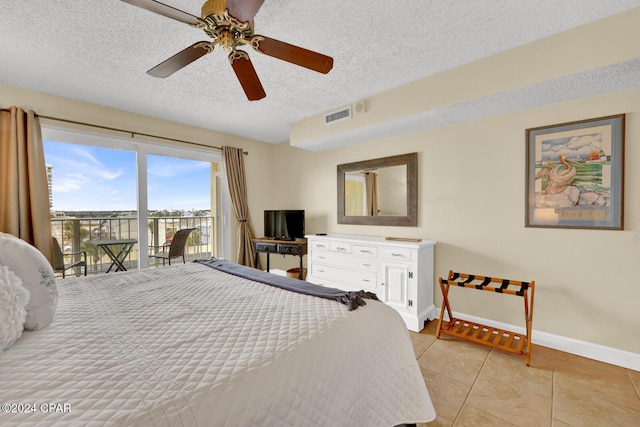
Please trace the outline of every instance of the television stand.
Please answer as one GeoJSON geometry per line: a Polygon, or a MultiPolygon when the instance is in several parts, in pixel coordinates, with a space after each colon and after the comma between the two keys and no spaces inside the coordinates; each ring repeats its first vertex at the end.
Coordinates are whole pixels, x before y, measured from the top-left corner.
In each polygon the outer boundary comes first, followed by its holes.
{"type": "Polygon", "coordinates": [[[266,271],[269,272],[270,268],[270,254],[275,253],[285,255],[295,255],[299,257],[299,264],[300,272],[299,277],[302,281],[303,275],[303,257],[307,252],[307,240],[303,238],[297,238],[293,240],[286,240],[264,237],[262,238],[252,239],[255,256],[255,265],[258,266],[258,258],[260,253],[266,253],[267,257],[267,266],[266,271]]]}

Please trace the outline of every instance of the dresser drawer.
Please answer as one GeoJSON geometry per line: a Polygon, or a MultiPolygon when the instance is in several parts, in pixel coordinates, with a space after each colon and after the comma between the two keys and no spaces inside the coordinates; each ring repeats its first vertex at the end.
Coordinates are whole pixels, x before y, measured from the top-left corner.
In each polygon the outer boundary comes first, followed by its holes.
{"type": "Polygon", "coordinates": [[[311,249],[318,250],[324,250],[328,251],[329,249],[329,242],[325,241],[315,241],[311,240],[310,245],[311,249]]]}
{"type": "Polygon", "coordinates": [[[364,257],[349,256],[345,256],[341,254],[332,252],[312,251],[311,258],[311,262],[340,267],[351,270],[363,271],[377,273],[377,260],[364,257]]]}
{"type": "Polygon", "coordinates": [[[411,261],[411,250],[402,248],[382,248],[382,258],[387,260],[404,261],[411,261]]]}
{"type": "Polygon", "coordinates": [[[351,254],[353,250],[353,246],[351,243],[337,242],[333,241],[329,242],[329,248],[331,251],[343,254],[351,254]]]}
{"type": "Polygon", "coordinates": [[[313,276],[321,280],[327,280],[332,282],[343,283],[352,287],[359,289],[376,290],[377,283],[376,274],[363,272],[351,271],[333,267],[317,264],[311,264],[311,272],[313,276]]]}
{"type": "Polygon", "coordinates": [[[370,258],[376,258],[377,256],[377,247],[373,246],[358,245],[354,245],[353,248],[353,254],[357,256],[365,257],[370,258]]]}

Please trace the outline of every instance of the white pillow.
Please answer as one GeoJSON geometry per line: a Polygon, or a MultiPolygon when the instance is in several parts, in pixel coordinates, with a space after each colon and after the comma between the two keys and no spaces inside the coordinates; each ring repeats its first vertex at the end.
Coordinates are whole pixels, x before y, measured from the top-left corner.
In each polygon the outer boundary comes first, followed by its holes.
{"type": "Polygon", "coordinates": [[[22,284],[21,279],[17,276],[6,266],[0,266],[0,354],[11,346],[22,334],[27,313],[26,307],[29,300],[29,291],[22,284]]]}
{"type": "Polygon", "coordinates": [[[37,330],[46,327],[53,321],[58,299],[58,290],[53,269],[48,261],[41,252],[23,240],[7,233],[0,233],[0,266],[5,265],[22,280],[22,285],[31,293],[27,307],[27,316],[24,325],[24,330],[37,330]]]}

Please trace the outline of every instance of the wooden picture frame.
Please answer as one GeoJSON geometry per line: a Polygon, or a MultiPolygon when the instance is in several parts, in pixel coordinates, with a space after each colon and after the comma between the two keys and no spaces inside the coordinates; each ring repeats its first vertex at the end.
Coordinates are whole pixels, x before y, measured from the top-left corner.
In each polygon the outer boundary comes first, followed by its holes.
{"type": "Polygon", "coordinates": [[[418,152],[393,156],[337,165],[337,224],[377,225],[384,226],[405,226],[416,227],[418,220],[418,152]],[[345,198],[346,194],[345,183],[347,174],[354,172],[401,166],[406,167],[405,188],[404,192],[406,199],[403,204],[406,210],[405,215],[359,216],[347,214],[345,198]]]}
{"type": "Polygon", "coordinates": [[[579,121],[526,129],[526,174],[525,227],[536,227],[623,230],[625,114],[620,114],[579,121]]]}

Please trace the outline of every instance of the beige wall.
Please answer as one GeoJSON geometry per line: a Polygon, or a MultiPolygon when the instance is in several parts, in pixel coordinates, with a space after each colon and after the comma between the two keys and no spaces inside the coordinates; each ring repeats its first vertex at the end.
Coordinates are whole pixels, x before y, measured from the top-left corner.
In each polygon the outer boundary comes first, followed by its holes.
{"type": "MultiPolygon", "coordinates": [[[[5,85],[0,85],[0,108],[6,108],[13,105],[36,111],[39,115],[55,117],[103,126],[177,139],[214,146],[228,145],[242,148],[250,153],[245,157],[245,165],[247,172],[248,193],[250,201],[250,217],[260,219],[259,234],[262,229],[262,212],[271,204],[270,199],[272,172],[271,162],[273,147],[269,144],[222,133],[114,109],[5,85]]],[[[61,127],[68,127],[97,132],[93,128],[70,125],[52,121],[43,120],[43,124],[61,127]]],[[[236,236],[236,223],[232,215],[232,259],[235,260],[236,236]]],[[[157,139],[152,142],[163,144],[178,144],[157,139]]],[[[99,133],[110,133],[99,129],[99,133]]],[[[122,137],[122,133],[111,133],[122,137]]]]}
{"type": "MultiPolygon", "coordinates": [[[[445,277],[450,270],[536,282],[536,289],[533,326],[536,330],[633,352],[640,353],[640,340],[635,338],[640,327],[640,289],[637,266],[640,256],[640,199],[635,196],[640,185],[640,175],[635,167],[640,161],[640,153],[635,142],[640,138],[640,88],[619,93],[551,106],[495,118],[435,129],[398,137],[325,152],[314,153],[281,144],[276,147],[274,170],[277,191],[273,196],[278,205],[307,209],[307,233],[322,232],[424,238],[438,241],[435,253],[435,277],[445,277]],[[542,229],[524,227],[525,155],[524,133],[526,128],[626,112],[625,231],[542,229]],[[385,227],[338,225],[336,221],[336,165],[344,163],[415,151],[419,152],[419,227],[385,227]]],[[[452,308],[457,311],[520,326],[524,325],[521,299],[456,288],[452,298],[452,308]]],[[[441,304],[440,291],[436,284],[436,306],[441,304]]]]}
{"type": "MultiPolygon", "coordinates": [[[[640,7],[627,12],[478,61],[368,98],[366,114],[331,126],[323,126],[322,114],[292,124],[291,143],[277,145],[274,159],[275,199],[280,205],[307,209],[307,233],[321,232],[422,238],[438,240],[435,253],[436,280],[450,270],[536,282],[533,330],[640,354],[640,340],[635,338],[640,327],[640,288],[636,266],[640,259],[640,200],[636,197],[640,176],[635,165],[640,164],[640,154],[636,143],[640,135],[640,88],[547,106],[531,110],[408,134],[315,153],[300,149],[310,141],[326,139],[341,132],[355,131],[398,118],[514,89],[639,57],[640,7]],[[616,114],[626,113],[625,231],[525,228],[525,129],[535,127],[616,114]],[[409,152],[419,152],[419,220],[416,228],[338,225],[336,221],[336,165],[409,152]]],[[[522,299],[463,289],[452,289],[452,310],[524,327],[522,299]]],[[[442,303],[437,283],[435,293],[437,307],[442,303]]]]}

